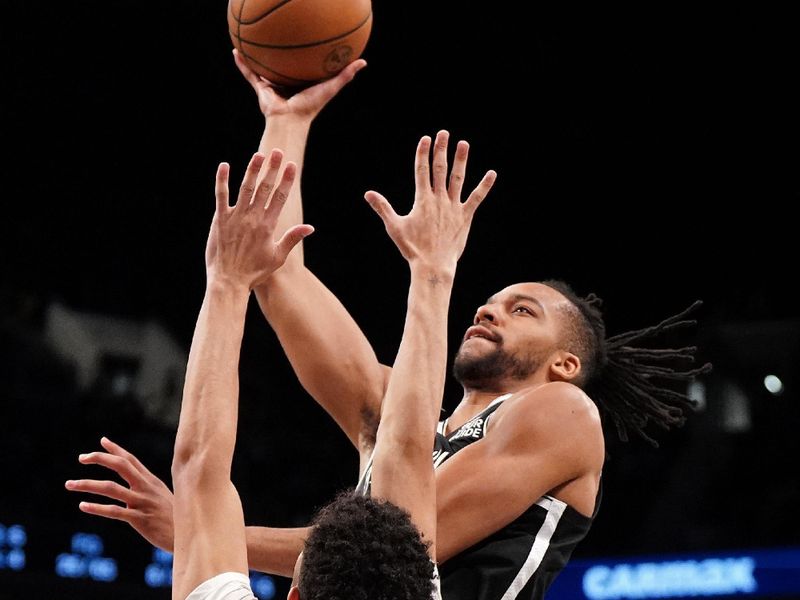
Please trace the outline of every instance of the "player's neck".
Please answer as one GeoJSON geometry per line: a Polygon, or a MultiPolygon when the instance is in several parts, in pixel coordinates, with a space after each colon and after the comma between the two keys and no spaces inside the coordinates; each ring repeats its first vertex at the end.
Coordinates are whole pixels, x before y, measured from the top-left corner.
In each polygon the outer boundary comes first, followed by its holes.
{"type": "Polygon", "coordinates": [[[504,378],[495,382],[487,382],[483,385],[479,386],[464,386],[464,394],[460,406],[485,407],[500,395],[511,394],[547,383],[548,381],[546,373],[540,370],[523,379],[509,378],[504,378]]]}
{"type": "Polygon", "coordinates": [[[487,391],[471,390],[465,389],[461,402],[459,404],[459,408],[464,407],[472,407],[481,410],[490,404],[493,400],[507,392],[487,391]]]}
{"type": "Polygon", "coordinates": [[[520,385],[492,386],[487,389],[475,389],[465,388],[462,400],[450,416],[448,420],[445,434],[448,435],[478,415],[488,407],[493,401],[502,396],[533,387],[536,387],[541,384],[524,381],[520,385]]]}

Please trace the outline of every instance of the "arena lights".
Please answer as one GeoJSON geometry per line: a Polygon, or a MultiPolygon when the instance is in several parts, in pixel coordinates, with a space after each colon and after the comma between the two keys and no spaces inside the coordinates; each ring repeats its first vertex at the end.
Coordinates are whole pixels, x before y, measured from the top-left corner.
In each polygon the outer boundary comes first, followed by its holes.
{"type": "Polygon", "coordinates": [[[800,592],[800,548],[744,551],[739,553],[729,553],[694,555],[678,555],[658,557],[633,557],[617,560],[572,560],[554,582],[548,593],[548,599],[615,600],[698,597],[712,598],[797,596],[800,592]]]}
{"type": "Polygon", "coordinates": [[[765,388],[773,395],[780,395],[784,390],[784,386],[782,380],[777,376],[772,374],[768,374],[764,379],[763,383],[765,388]]]}
{"type": "Polygon", "coordinates": [[[694,411],[701,412],[705,410],[707,406],[707,392],[705,384],[701,380],[696,380],[689,383],[687,391],[688,397],[695,402],[694,411]]]}
{"type": "Polygon", "coordinates": [[[173,555],[158,548],[153,548],[152,562],[145,567],[144,578],[146,585],[156,588],[161,587],[170,587],[172,583],[172,569],[173,555]]]}
{"type": "Polygon", "coordinates": [[[101,537],[95,534],[83,533],[77,533],[72,536],[71,543],[71,552],[59,554],[56,558],[55,565],[55,573],[61,577],[75,579],[86,578],[101,582],[111,582],[116,580],[118,572],[117,564],[114,559],[101,556],[103,552],[104,545],[101,537]]]}
{"type": "Polygon", "coordinates": [[[272,600],[276,594],[276,588],[273,578],[268,575],[250,571],[250,577],[251,587],[255,596],[260,600],[272,600]]]}
{"type": "Polygon", "coordinates": [[[0,523],[0,570],[7,569],[14,571],[20,571],[24,569],[26,565],[26,558],[24,547],[27,542],[27,534],[24,526],[17,524],[6,526],[0,523]]]}

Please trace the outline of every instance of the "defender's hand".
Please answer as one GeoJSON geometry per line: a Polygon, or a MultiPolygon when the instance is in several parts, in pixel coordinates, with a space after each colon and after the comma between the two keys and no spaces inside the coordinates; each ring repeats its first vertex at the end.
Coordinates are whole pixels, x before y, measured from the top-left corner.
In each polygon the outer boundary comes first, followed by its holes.
{"type": "Polygon", "coordinates": [[[112,470],[125,480],[129,487],[125,487],[113,481],[89,479],[71,480],[64,483],[67,490],[93,494],[124,503],[124,506],[81,501],[78,508],[85,513],[126,522],[148,541],[155,546],[169,552],[173,551],[174,536],[173,525],[173,495],[167,485],[146,468],[135,456],[110,440],[103,436],[101,444],[107,452],[92,452],[78,456],[82,465],[97,464],[112,470]]]}
{"type": "Polygon", "coordinates": [[[496,178],[496,172],[489,170],[465,202],[461,202],[461,193],[465,175],[469,147],[466,141],[460,141],[457,146],[454,163],[448,186],[447,175],[447,153],[449,133],[441,130],[437,135],[433,153],[432,176],[429,156],[431,143],[430,137],[424,136],[418,144],[415,162],[416,192],[413,206],[409,214],[399,217],[385,197],[374,191],[367,192],[364,197],[382,219],[388,233],[405,259],[411,263],[416,261],[439,267],[454,268],[464,249],[474,213],[493,185],[496,178]]]}
{"type": "Polygon", "coordinates": [[[303,224],[290,227],[278,241],[274,241],[274,234],[279,215],[285,204],[296,175],[296,165],[288,161],[278,181],[282,160],[282,151],[274,149],[268,159],[260,152],[253,155],[242,183],[236,203],[233,207],[229,206],[228,180],[230,167],[226,162],[219,165],[216,178],[216,209],[209,235],[206,252],[206,266],[208,281],[221,281],[250,289],[264,281],[283,264],[292,248],[313,231],[311,226],[303,224]],[[266,159],[267,165],[263,178],[257,183],[260,170],[266,159]]]}

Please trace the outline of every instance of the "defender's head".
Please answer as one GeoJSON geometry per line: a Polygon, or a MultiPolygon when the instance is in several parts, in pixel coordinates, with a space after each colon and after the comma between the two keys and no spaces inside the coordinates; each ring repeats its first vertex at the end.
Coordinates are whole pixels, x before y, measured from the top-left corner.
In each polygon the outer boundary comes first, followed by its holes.
{"type": "Polygon", "coordinates": [[[328,600],[332,598],[346,598],[354,600],[393,600],[397,599],[430,600],[433,592],[433,565],[418,530],[412,522],[408,513],[390,502],[378,500],[344,491],[319,512],[296,565],[289,600],[328,600]]]}

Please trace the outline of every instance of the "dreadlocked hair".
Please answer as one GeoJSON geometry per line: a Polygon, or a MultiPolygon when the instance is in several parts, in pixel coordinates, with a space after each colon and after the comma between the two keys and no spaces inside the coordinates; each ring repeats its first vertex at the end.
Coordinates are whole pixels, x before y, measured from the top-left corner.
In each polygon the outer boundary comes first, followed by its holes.
{"type": "Polygon", "coordinates": [[[695,405],[687,395],[665,386],[665,382],[690,381],[700,374],[710,371],[712,366],[708,363],[696,368],[682,370],[667,365],[676,362],[694,362],[697,348],[693,346],[674,348],[641,348],[641,343],[678,328],[695,325],[697,321],[685,318],[703,304],[698,300],[684,310],[652,326],[606,338],[605,327],[601,311],[602,301],[595,293],[581,298],[567,283],[556,279],[541,282],[564,295],[574,307],[570,312],[565,339],[566,348],[580,357],[582,365],[581,374],[576,382],[597,404],[605,420],[611,419],[621,441],[628,441],[631,431],[655,447],[659,445],[645,430],[651,423],[664,430],[683,425],[686,419],[686,412],[695,405]]]}

